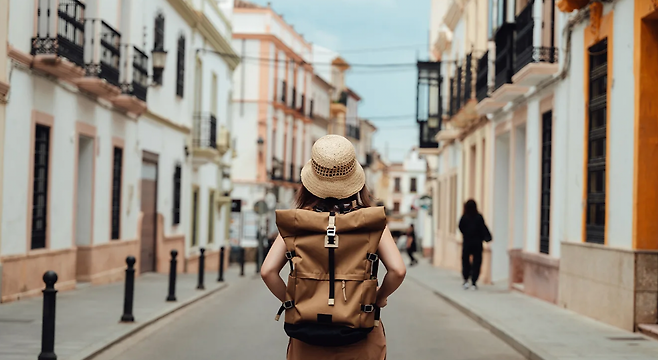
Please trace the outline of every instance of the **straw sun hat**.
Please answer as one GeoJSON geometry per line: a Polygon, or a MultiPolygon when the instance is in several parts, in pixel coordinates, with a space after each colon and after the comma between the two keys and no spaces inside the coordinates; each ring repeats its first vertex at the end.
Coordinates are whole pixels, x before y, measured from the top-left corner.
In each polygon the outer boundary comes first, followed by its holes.
{"type": "Polygon", "coordinates": [[[305,188],[314,195],[323,199],[329,198],[346,199],[359,192],[365,186],[365,176],[363,168],[357,160],[354,147],[350,141],[343,136],[335,135],[326,135],[317,140],[312,148],[311,159],[306,163],[301,172],[301,181],[305,188]]]}

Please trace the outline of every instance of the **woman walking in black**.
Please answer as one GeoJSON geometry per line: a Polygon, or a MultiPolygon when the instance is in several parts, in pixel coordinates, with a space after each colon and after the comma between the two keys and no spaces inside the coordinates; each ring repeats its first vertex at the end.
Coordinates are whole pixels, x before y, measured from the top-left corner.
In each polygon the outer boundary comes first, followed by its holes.
{"type": "Polygon", "coordinates": [[[407,238],[406,247],[407,253],[410,258],[410,266],[415,266],[418,262],[417,258],[416,260],[413,253],[417,251],[416,239],[416,236],[414,226],[415,225],[411,224],[410,227],[407,232],[407,238]]]}
{"type": "Polygon", "coordinates": [[[470,288],[469,279],[470,278],[472,286],[477,290],[477,281],[479,277],[482,260],[483,245],[483,241],[489,242],[492,238],[482,216],[478,211],[476,202],[471,199],[464,204],[464,211],[459,223],[459,228],[462,234],[463,241],[462,254],[462,273],[464,281],[463,285],[464,289],[470,288]],[[471,264],[471,255],[473,259],[471,264]]]}

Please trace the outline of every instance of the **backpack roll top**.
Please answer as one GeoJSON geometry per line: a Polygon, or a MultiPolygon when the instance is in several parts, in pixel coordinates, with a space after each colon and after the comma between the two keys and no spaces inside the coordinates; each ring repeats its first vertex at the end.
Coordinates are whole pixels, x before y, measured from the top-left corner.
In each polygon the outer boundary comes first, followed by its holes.
{"type": "Polygon", "coordinates": [[[329,346],[347,345],[364,339],[378,322],[379,313],[375,306],[378,281],[377,274],[379,259],[377,251],[382,234],[386,226],[386,217],[383,207],[358,209],[344,214],[303,210],[284,210],[276,212],[276,222],[287,249],[286,255],[290,268],[286,294],[286,301],[279,310],[279,316],[285,311],[285,329],[289,336],[314,345],[329,346]]]}

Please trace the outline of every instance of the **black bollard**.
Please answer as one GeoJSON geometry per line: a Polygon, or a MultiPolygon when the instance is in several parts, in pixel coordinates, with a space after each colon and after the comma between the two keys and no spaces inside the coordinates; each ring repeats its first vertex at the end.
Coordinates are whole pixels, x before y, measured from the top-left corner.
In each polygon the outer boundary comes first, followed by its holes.
{"type": "Polygon", "coordinates": [[[135,271],[134,267],[136,260],[134,256],[127,256],[126,261],[127,265],[125,282],[124,299],[124,309],[123,314],[121,318],[121,322],[134,322],[133,310],[134,288],[134,277],[135,271]]]}
{"type": "Polygon", "coordinates": [[[223,245],[220,250],[219,269],[218,273],[219,272],[217,281],[219,282],[223,282],[224,281],[223,277],[224,269],[224,264],[225,248],[223,245]]]}
{"type": "Polygon", "coordinates": [[[240,249],[240,263],[241,269],[240,276],[244,276],[245,255],[245,250],[242,246],[240,249]]]}
{"type": "Polygon", "coordinates": [[[204,248],[200,248],[199,264],[198,277],[198,284],[197,289],[200,290],[205,290],[204,281],[205,259],[205,250],[204,248]]]}
{"type": "Polygon", "coordinates": [[[176,284],[177,268],[177,260],[176,258],[178,253],[176,249],[170,251],[170,255],[171,253],[170,267],[168,295],[166,301],[173,302],[177,301],[175,293],[176,284]]]}
{"type": "Polygon", "coordinates": [[[41,352],[38,357],[38,360],[56,360],[57,356],[54,352],[55,328],[56,302],[56,296],[57,290],[55,290],[54,286],[57,281],[58,277],[56,273],[52,271],[47,271],[43,276],[43,281],[45,282],[46,286],[43,292],[43,304],[42,327],[42,337],[41,352]]]}

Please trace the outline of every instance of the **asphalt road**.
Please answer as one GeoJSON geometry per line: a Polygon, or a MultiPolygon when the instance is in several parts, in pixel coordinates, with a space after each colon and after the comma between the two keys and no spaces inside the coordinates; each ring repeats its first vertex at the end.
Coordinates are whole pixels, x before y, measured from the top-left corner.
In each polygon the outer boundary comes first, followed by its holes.
{"type": "MultiPolygon", "coordinates": [[[[274,316],[279,303],[268,291],[260,279],[249,272],[247,277],[240,281],[232,283],[228,288],[148,328],[141,333],[100,355],[95,360],[180,360],[184,359],[205,360],[229,359],[233,360],[276,359],[285,359],[287,341],[282,322],[274,322],[274,316]]],[[[517,352],[492,334],[439,298],[429,290],[409,279],[402,286],[390,299],[382,314],[388,341],[388,359],[495,360],[511,360],[524,359],[517,352]]]]}

